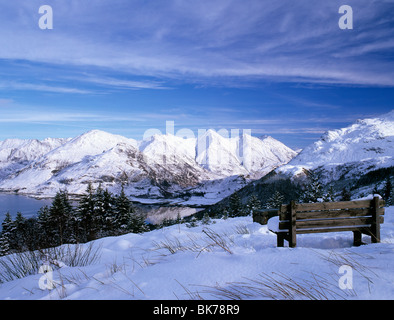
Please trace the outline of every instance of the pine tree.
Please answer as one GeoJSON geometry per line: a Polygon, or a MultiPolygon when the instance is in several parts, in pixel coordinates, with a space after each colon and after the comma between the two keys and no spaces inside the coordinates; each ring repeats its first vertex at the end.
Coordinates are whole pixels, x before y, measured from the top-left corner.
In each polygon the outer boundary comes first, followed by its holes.
{"type": "Polygon", "coordinates": [[[393,193],[393,189],[390,177],[388,176],[385,181],[384,189],[383,194],[384,192],[384,196],[383,197],[386,203],[386,206],[390,206],[394,204],[393,193]]]}
{"type": "Polygon", "coordinates": [[[267,201],[265,205],[265,208],[268,209],[279,209],[281,205],[282,205],[284,201],[284,197],[279,191],[275,191],[275,192],[267,201]]]}
{"type": "Polygon", "coordinates": [[[240,198],[238,194],[238,193],[234,192],[230,197],[229,202],[229,217],[239,217],[244,215],[244,211],[242,210],[242,206],[240,198]]]}
{"type": "Polygon", "coordinates": [[[114,231],[114,224],[116,219],[115,212],[115,202],[116,200],[113,194],[108,191],[108,189],[105,189],[103,193],[103,207],[104,215],[102,221],[103,225],[102,228],[105,235],[110,236],[108,235],[113,235],[114,231]]]}
{"type": "Polygon", "coordinates": [[[14,233],[15,227],[10,214],[11,213],[7,212],[4,219],[2,223],[2,230],[0,234],[0,256],[3,256],[8,254],[11,253],[12,249],[11,239],[12,239],[14,233]]]}
{"type": "Polygon", "coordinates": [[[102,189],[101,184],[100,184],[96,190],[94,196],[93,200],[94,206],[94,218],[97,235],[95,236],[100,237],[105,235],[105,219],[106,211],[105,207],[106,207],[104,195],[104,190],[102,189]]]}
{"type": "Polygon", "coordinates": [[[186,225],[188,228],[197,227],[198,225],[198,221],[195,215],[194,214],[191,218],[189,223],[186,223],[186,225]]]}
{"type": "Polygon", "coordinates": [[[64,190],[59,190],[56,194],[49,210],[49,232],[51,236],[52,245],[61,245],[68,242],[70,238],[72,238],[70,225],[72,214],[73,209],[69,200],[68,193],[64,190]]]}
{"type": "Polygon", "coordinates": [[[334,190],[332,186],[330,186],[327,191],[328,192],[324,193],[323,198],[323,202],[334,202],[335,200],[335,194],[334,190]]]}
{"type": "Polygon", "coordinates": [[[37,214],[38,232],[38,237],[39,249],[46,248],[51,246],[51,241],[50,239],[52,235],[51,233],[50,224],[50,214],[48,205],[40,208],[37,214]]]}
{"type": "Polygon", "coordinates": [[[340,200],[343,201],[350,201],[351,199],[351,194],[349,190],[345,187],[342,189],[341,196],[340,200]]]}
{"type": "Polygon", "coordinates": [[[322,186],[317,176],[317,175],[312,172],[310,172],[310,181],[306,186],[304,191],[302,195],[301,194],[300,202],[305,203],[311,203],[318,202],[318,200],[322,198],[323,194],[322,193],[322,186]]]}
{"type": "Polygon", "coordinates": [[[25,223],[26,225],[26,220],[23,216],[21,212],[17,212],[16,219],[15,217],[14,225],[15,227],[13,236],[11,242],[12,242],[12,246],[17,252],[21,252],[27,250],[26,245],[26,238],[25,234],[26,230],[25,223]]]}
{"type": "Polygon", "coordinates": [[[95,201],[94,190],[90,181],[87,187],[86,192],[79,201],[77,211],[77,220],[79,227],[79,233],[78,237],[81,242],[84,242],[94,240],[97,238],[97,220],[95,216],[95,201]]]}
{"type": "MultiPolygon", "coordinates": [[[[148,225],[146,223],[146,217],[143,213],[133,209],[130,215],[129,226],[128,224],[127,230],[128,232],[137,233],[141,233],[149,231],[148,225]]],[[[173,224],[176,221],[172,221],[173,224]]]]}
{"type": "Polygon", "coordinates": [[[201,223],[204,225],[208,225],[212,223],[210,222],[212,222],[208,213],[206,212],[205,212],[201,220],[201,223]]]}
{"type": "Polygon", "coordinates": [[[258,198],[254,193],[248,200],[248,202],[246,206],[247,210],[247,214],[250,215],[254,215],[252,214],[258,210],[262,209],[261,201],[258,198]]]}
{"type": "Polygon", "coordinates": [[[24,227],[24,242],[25,250],[32,251],[36,250],[40,248],[39,238],[38,227],[38,222],[36,217],[30,217],[25,220],[24,227]]]}
{"type": "Polygon", "coordinates": [[[229,208],[227,207],[226,206],[223,210],[222,214],[222,218],[223,220],[227,220],[229,216],[229,208]]]}
{"type": "Polygon", "coordinates": [[[127,233],[130,228],[132,228],[131,221],[131,214],[134,212],[131,201],[129,199],[125,194],[123,184],[119,195],[116,197],[115,206],[115,213],[116,219],[115,217],[114,224],[115,230],[121,234],[127,233]]]}

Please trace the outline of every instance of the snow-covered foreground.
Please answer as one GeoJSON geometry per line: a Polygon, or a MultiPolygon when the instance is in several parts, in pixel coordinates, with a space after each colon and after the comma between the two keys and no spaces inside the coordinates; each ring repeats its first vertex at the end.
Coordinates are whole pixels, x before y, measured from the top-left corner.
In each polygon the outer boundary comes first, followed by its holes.
{"type": "MultiPolygon", "coordinates": [[[[394,299],[394,207],[386,208],[385,221],[381,228],[382,242],[378,244],[371,244],[368,236],[362,240],[369,244],[352,248],[352,232],[303,235],[297,236],[297,248],[276,248],[276,235],[268,231],[267,227],[253,222],[251,217],[216,220],[212,224],[188,228],[185,224],[173,226],[139,235],[135,234],[106,238],[94,241],[93,248],[100,248],[97,262],[86,266],[72,267],[56,262],[60,268],[50,264],[49,274],[38,273],[0,284],[0,299],[153,299],[157,300],[178,299],[380,299],[394,299]],[[47,281],[51,276],[54,282],[53,289],[47,281]]],[[[87,243],[81,248],[88,248],[87,243]]]]}

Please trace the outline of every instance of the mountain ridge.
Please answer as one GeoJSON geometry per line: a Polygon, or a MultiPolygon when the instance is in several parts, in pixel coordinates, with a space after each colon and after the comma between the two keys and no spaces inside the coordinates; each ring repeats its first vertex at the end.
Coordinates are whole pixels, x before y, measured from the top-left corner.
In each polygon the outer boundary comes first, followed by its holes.
{"type": "MultiPolygon", "coordinates": [[[[285,165],[277,169],[275,172],[289,176],[302,176],[304,170],[334,171],[332,170],[344,171],[348,170],[348,176],[355,175],[362,170],[363,174],[376,169],[394,166],[394,110],[383,115],[373,118],[360,119],[348,126],[340,129],[330,130],[325,133],[316,141],[305,148],[295,157],[285,165]]],[[[338,175],[332,174],[330,179],[326,173],[325,183],[338,178],[338,175]]]]}
{"type": "MultiPolygon", "coordinates": [[[[238,180],[239,176],[253,179],[289,161],[297,153],[273,138],[261,140],[251,136],[239,138],[225,138],[213,131],[207,131],[205,136],[199,138],[207,139],[199,144],[198,138],[182,138],[170,134],[153,136],[143,141],[139,141],[99,130],[91,130],[73,138],[36,140],[16,140],[0,141],[0,191],[16,191],[21,194],[40,196],[52,196],[60,189],[66,188],[71,194],[80,194],[84,192],[88,183],[99,184],[115,191],[123,184],[129,193],[137,197],[154,198],[175,198],[184,194],[203,193],[226,194],[215,189],[215,181],[222,186],[224,180],[235,184],[228,187],[231,192],[244,185],[244,179],[238,180]],[[252,160],[249,167],[245,164],[243,150],[252,160]],[[30,144],[37,145],[28,152],[23,153],[23,147],[30,144]],[[24,156],[10,158],[11,154],[19,154],[24,156]],[[259,162],[254,159],[263,157],[267,159],[259,162]],[[245,149],[240,150],[240,145],[245,144],[245,149]],[[207,185],[212,187],[207,191],[207,185]],[[222,159],[229,159],[228,163],[222,159]],[[201,151],[201,146],[206,148],[201,151]]],[[[209,202],[215,201],[213,195],[209,202]]]]}

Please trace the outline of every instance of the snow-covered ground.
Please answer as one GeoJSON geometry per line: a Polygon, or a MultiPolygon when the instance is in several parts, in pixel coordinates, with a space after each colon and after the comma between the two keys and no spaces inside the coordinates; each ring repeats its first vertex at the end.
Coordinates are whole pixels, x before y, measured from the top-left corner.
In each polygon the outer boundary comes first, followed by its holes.
{"type": "Polygon", "coordinates": [[[264,226],[253,222],[251,217],[231,218],[224,220],[214,220],[213,223],[190,228],[183,224],[141,234],[130,234],[100,239],[80,247],[85,249],[92,245],[94,250],[98,249],[97,261],[89,265],[71,267],[55,261],[58,266],[49,263],[49,273],[36,273],[23,278],[0,284],[0,299],[188,299],[338,299],[394,299],[394,207],[386,208],[385,221],[381,228],[381,244],[371,244],[368,237],[363,238],[367,245],[352,247],[352,232],[298,235],[296,248],[277,248],[275,235],[264,226]],[[54,282],[53,288],[48,281],[51,276],[54,282]]]}

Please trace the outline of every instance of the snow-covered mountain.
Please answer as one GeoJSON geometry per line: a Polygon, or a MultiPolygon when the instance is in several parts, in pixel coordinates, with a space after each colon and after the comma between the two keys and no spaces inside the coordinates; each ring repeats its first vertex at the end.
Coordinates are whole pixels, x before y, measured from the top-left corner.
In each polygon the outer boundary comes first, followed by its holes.
{"type": "Polygon", "coordinates": [[[68,139],[54,139],[48,138],[42,141],[34,139],[32,140],[8,139],[4,141],[0,141],[0,179],[2,180],[25,167],[29,163],[55,149],[68,141],[68,139]]]}
{"type": "Polygon", "coordinates": [[[245,181],[236,177],[241,175],[248,179],[254,179],[262,176],[273,169],[288,162],[296,153],[278,141],[270,137],[261,139],[246,135],[234,138],[225,138],[212,130],[197,138],[183,138],[168,134],[164,135],[155,135],[143,141],[139,141],[97,130],[93,130],[71,139],[19,140],[7,140],[0,143],[0,191],[17,191],[24,194],[45,195],[52,196],[60,189],[66,188],[71,193],[79,194],[84,192],[88,183],[99,184],[116,192],[123,183],[130,193],[137,197],[158,198],[184,194],[186,190],[190,196],[190,188],[196,193],[208,193],[207,184],[213,190],[217,184],[222,186],[224,180],[230,183],[244,182],[235,187],[231,186],[230,191],[242,187],[245,181]]]}
{"type": "Polygon", "coordinates": [[[260,139],[247,134],[229,138],[225,138],[213,130],[208,130],[206,133],[199,137],[197,145],[198,152],[196,160],[200,165],[210,171],[222,176],[241,175],[248,175],[254,178],[259,178],[266,174],[280,164],[285,164],[297,154],[297,153],[272,137],[266,136],[260,139]]]}
{"type": "Polygon", "coordinates": [[[377,118],[359,120],[355,123],[347,127],[335,130],[331,130],[322,135],[320,139],[304,149],[286,165],[279,168],[276,171],[283,174],[294,176],[302,176],[304,169],[311,170],[317,170],[327,182],[341,178],[353,178],[361,173],[363,174],[376,169],[394,166],[394,110],[377,118]]]}

